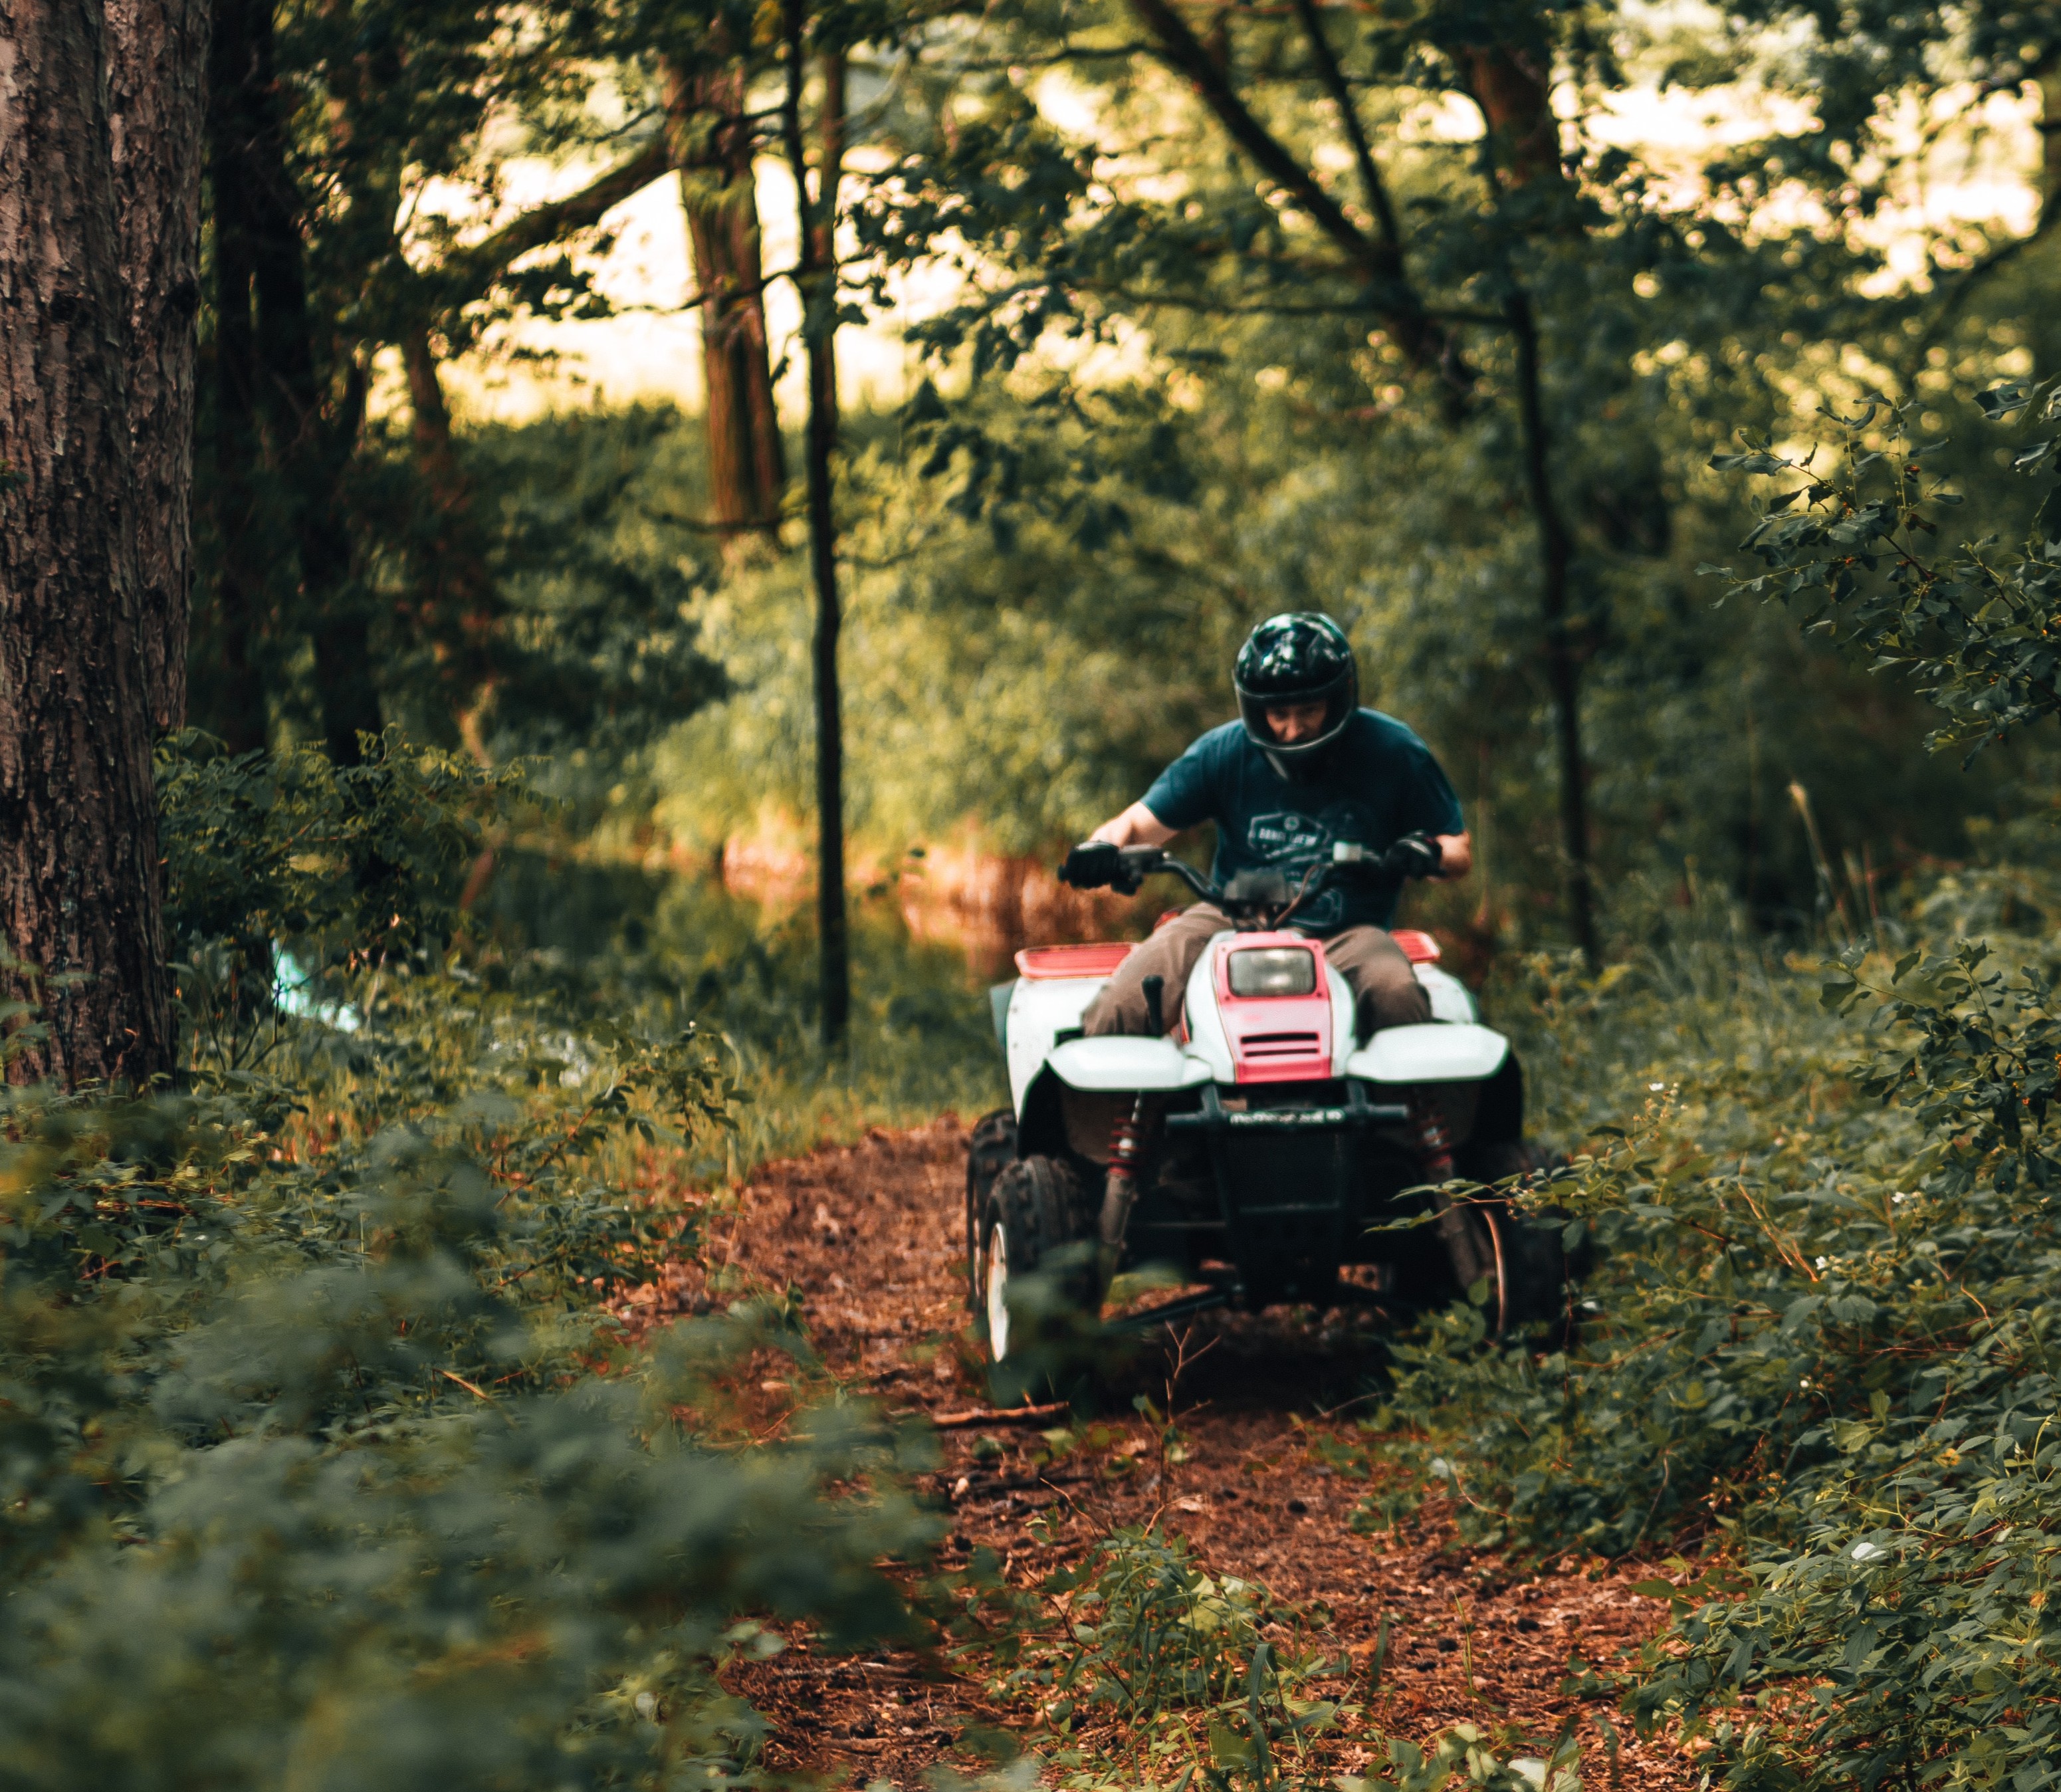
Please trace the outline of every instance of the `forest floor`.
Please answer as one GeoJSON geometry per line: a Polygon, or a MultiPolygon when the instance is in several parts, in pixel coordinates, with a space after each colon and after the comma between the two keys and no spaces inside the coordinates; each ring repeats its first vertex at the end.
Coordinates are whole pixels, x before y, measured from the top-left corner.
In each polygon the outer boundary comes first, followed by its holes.
{"type": "MultiPolygon", "coordinates": [[[[1687,1787],[1693,1764],[1675,1748],[1614,1730],[1614,1702],[1568,1686],[1585,1665],[1604,1670],[1658,1630],[1666,1607],[1630,1590],[1651,1568],[1566,1558],[1535,1572],[1465,1548],[1431,1514],[1356,1532],[1351,1521],[1371,1487],[1335,1466],[1362,1439],[1353,1418],[1365,1409],[1372,1317],[1325,1318],[1301,1310],[1254,1316],[1214,1314],[1151,1336],[1109,1396],[1094,1447],[1060,1455],[1030,1426],[962,1424],[938,1433],[942,1460],[925,1490],[950,1518],[947,1567],[987,1546],[1012,1584],[1028,1590],[1118,1527],[1151,1519],[1190,1541],[1207,1571],[1255,1581],[1303,1614],[1301,1641],[1352,1666],[1314,1691],[1359,1708],[1316,1747],[1311,1779],[1378,1769],[1389,1735],[1419,1742],[1457,1723],[1546,1742],[1573,1726],[1590,1788],[1687,1787]],[[1130,1405],[1135,1390],[1166,1406],[1169,1384],[1187,1460],[1162,1466],[1159,1430],[1130,1405]]],[[[766,1166],[718,1224],[705,1256],[731,1278],[794,1291],[829,1374],[874,1394],[890,1411],[956,1418],[986,1408],[987,1390],[966,1304],[962,1242],[964,1127],[948,1119],[766,1166]]],[[[1052,1755],[1030,1702],[998,1702],[949,1659],[890,1649],[838,1656],[794,1635],[782,1654],[726,1675],[773,1726],[766,1765],[834,1784],[882,1782],[918,1788],[939,1764],[974,1769],[961,1736],[1005,1730],[1052,1755]]],[[[772,1360],[753,1392],[754,1426],[771,1429],[802,1389],[772,1360]]],[[[639,1299],[652,1318],[694,1304],[702,1272],[682,1262],[639,1299]]]]}

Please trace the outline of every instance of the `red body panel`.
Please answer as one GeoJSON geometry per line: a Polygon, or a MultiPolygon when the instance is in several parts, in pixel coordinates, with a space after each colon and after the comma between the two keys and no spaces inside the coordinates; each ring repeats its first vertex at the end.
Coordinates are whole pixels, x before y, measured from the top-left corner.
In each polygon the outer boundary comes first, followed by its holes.
{"type": "Polygon", "coordinates": [[[1440,958],[1441,950],[1435,938],[1428,934],[1418,930],[1395,930],[1390,935],[1412,964],[1436,962],[1440,958]]]}
{"type": "Polygon", "coordinates": [[[1323,1080],[1331,1075],[1332,1015],[1322,948],[1299,933],[1243,933],[1211,947],[1214,987],[1231,1050],[1237,1083],[1246,1084],[1323,1080]],[[1306,996],[1239,997],[1232,994],[1228,976],[1231,953],[1256,947],[1291,947],[1308,950],[1315,959],[1315,993],[1306,996]]]}

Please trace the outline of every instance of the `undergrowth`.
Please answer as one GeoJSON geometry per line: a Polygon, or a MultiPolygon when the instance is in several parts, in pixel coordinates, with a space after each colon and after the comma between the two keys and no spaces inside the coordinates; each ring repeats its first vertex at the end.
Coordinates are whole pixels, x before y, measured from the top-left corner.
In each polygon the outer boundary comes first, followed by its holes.
{"type": "Polygon", "coordinates": [[[230,758],[194,740],[175,744],[162,764],[174,938],[187,1045],[179,1086],[138,1093],[6,1090],[0,1116],[0,1786],[411,1788],[720,1785],[756,1777],[761,1722],[716,1677],[726,1659],[780,1646],[766,1620],[804,1621],[833,1644],[906,1634],[913,1622],[893,1570],[924,1560],[939,1527],[905,1491],[922,1446],[834,1393],[778,1439],[754,1442],[734,1406],[730,1377],[754,1352],[809,1353],[784,1310],[743,1302],[627,1351],[610,1306],[666,1257],[695,1250],[702,1210],[682,1158],[703,1162],[734,1132],[748,1061],[663,992],[541,953],[467,942],[459,900],[485,825],[513,799],[504,782],[390,738],[349,770],[306,752],[230,758]]]}
{"type": "MultiPolygon", "coordinates": [[[[1741,1791],[2049,1787],[2061,1779],[2061,1630],[2051,1607],[2061,1462],[2060,1138],[2061,969],[2053,842],[2027,821],[2007,832],[2014,862],[1915,887],[1897,915],[1822,954],[1781,962],[1709,916],[1591,982],[1540,963],[1512,1008],[1534,1014],[1528,1059],[1576,1150],[1570,1168],[1538,1198],[1598,1247],[1574,1342],[1488,1342],[1470,1312],[1442,1316],[1399,1348],[1393,1392],[1367,1446],[1411,1474],[1399,1502],[1438,1501],[1468,1542],[1529,1553],[1674,1554],[1641,1590],[1670,1604],[1671,1625],[1617,1681],[1641,1726],[1679,1726],[1711,1784],[1741,1791]]],[[[1719,463],[1800,483],[1777,496],[1747,543],[1769,570],[1735,589],[1793,603],[1827,633],[1914,673],[1945,718],[1935,744],[1974,746],[2061,710],[2061,546],[2039,534],[2015,556],[1983,542],[1935,554],[1923,538],[1938,494],[1891,406],[1832,422],[1839,446],[1823,472],[1759,448],[1719,463]]],[[[2061,388],[2015,384],[1985,396],[1991,413],[2061,417],[2061,388]]],[[[2034,470],[2053,460],[2051,442],[2019,458],[2034,470]]]]}

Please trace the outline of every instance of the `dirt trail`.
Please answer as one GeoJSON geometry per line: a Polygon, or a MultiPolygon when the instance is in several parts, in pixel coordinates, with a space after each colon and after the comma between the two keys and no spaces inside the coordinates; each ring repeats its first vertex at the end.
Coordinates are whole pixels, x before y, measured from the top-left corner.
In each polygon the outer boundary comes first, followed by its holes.
{"type": "MultiPolygon", "coordinates": [[[[987,1545],[1027,1586],[1114,1526],[1151,1517],[1191,1540],[1210,1570],[1262,1582],[1279,1598],[1324,1610],[1320,1641],[1371,1663],[1384,1614],[1391,1632],[1381,1682],[1327,1689],[1365,1708],[1323,1751],[1327,1773],[1365,1770],[1371,1732],[1420,1740],[1451,1723],[1514,1724],[1548,1738],[1571,1719],[1579,1723],[1585,1782],[1592,1788],[1687,1786],[1691,1766],[1675,1750],[1625,1742],[1613,1761],[1595,1718],[1613,1714],[1610,1701],[1563,1695],[1571,1656],[1604,1665],[1654,1633],[1661,1608],[1628,1590],[1642,1572],[1567,1562],[1544,1576],[1513,1576],[1495,1558],[1467,1554],[1432,1522],[1363,1537],[1348,1523],[1367,1483],[1341,1477],[1312,1453],[1317,1439],[1353,1436],[1351,1404],[1367,1393],[1367,1319],[1322,1322],[1299,1313],[1208,1316],[1189,1324],[1175,1406],[1190,1457],[1159,1482],[1154,1434],[1120,1389],[1111,1403],[1111,1447],[1040,1477],[1025,1460],[1043,1442],[1035,1431],[998,1426],[941,1433],[943,1464],[931,1487],[952,1520],[948,1562],[987,1545]],[[1042,1546],[1026,1529],[1039,1513],[1057,1528],[1058,1542],[1042,1546]]],[[[799,1293],[816,1346],[839,1378],[871,1389],[890,1409],[942,1414],[982,1406],[986,1393],[964,1304],[962,1222],[964,1129],[950,1120],[768,1167],[711,1242],[711,1257],[799,1293]]],[[[973,1685],[885,1651],[860,1659],[818,1656],[804,1646],[738,1674],[734,1687],[774,1722],[770,1766],[913,1788],[941,1760],[971,1766],[952,1746],[967,1724],[1019,1727],[1026,1714],[997,1710],[973,1685]]],[[[1130,1371],[1141,1388],[1161,1398],[1173,1351],[1163,1332],[1130,1371]]],[[[658,1293],[662,1310],[692,1293],[686,1270],[679,1285],[658,1293]]]]}

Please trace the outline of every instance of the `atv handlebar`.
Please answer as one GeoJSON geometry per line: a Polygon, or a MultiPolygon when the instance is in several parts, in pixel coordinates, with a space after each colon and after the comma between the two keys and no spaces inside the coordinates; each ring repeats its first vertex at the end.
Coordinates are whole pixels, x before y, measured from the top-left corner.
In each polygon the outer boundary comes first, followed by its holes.
{"type": "Polygon", "coordinates": [[[1367,878],[1396,878],[1430,875],[1439,862],[1439,849],[1423,836],[1412,834],[1379,853],[1356,842],[1335,842],[1328,862],[1319,861],[1296,883],[1279,871],[1240,872],[1221,886],[1159,847],[1123,846],[1094,841],[1072,848],[1059,871],[1060,881],[1076,889],[1111,888],[1125,895],[1135,894],[1149,874],[1177,875],[1203,900],[1217,905],[1235,920],[1272,926],[1286,918],[1300,904],[1337,883],[1367,878]]]}

